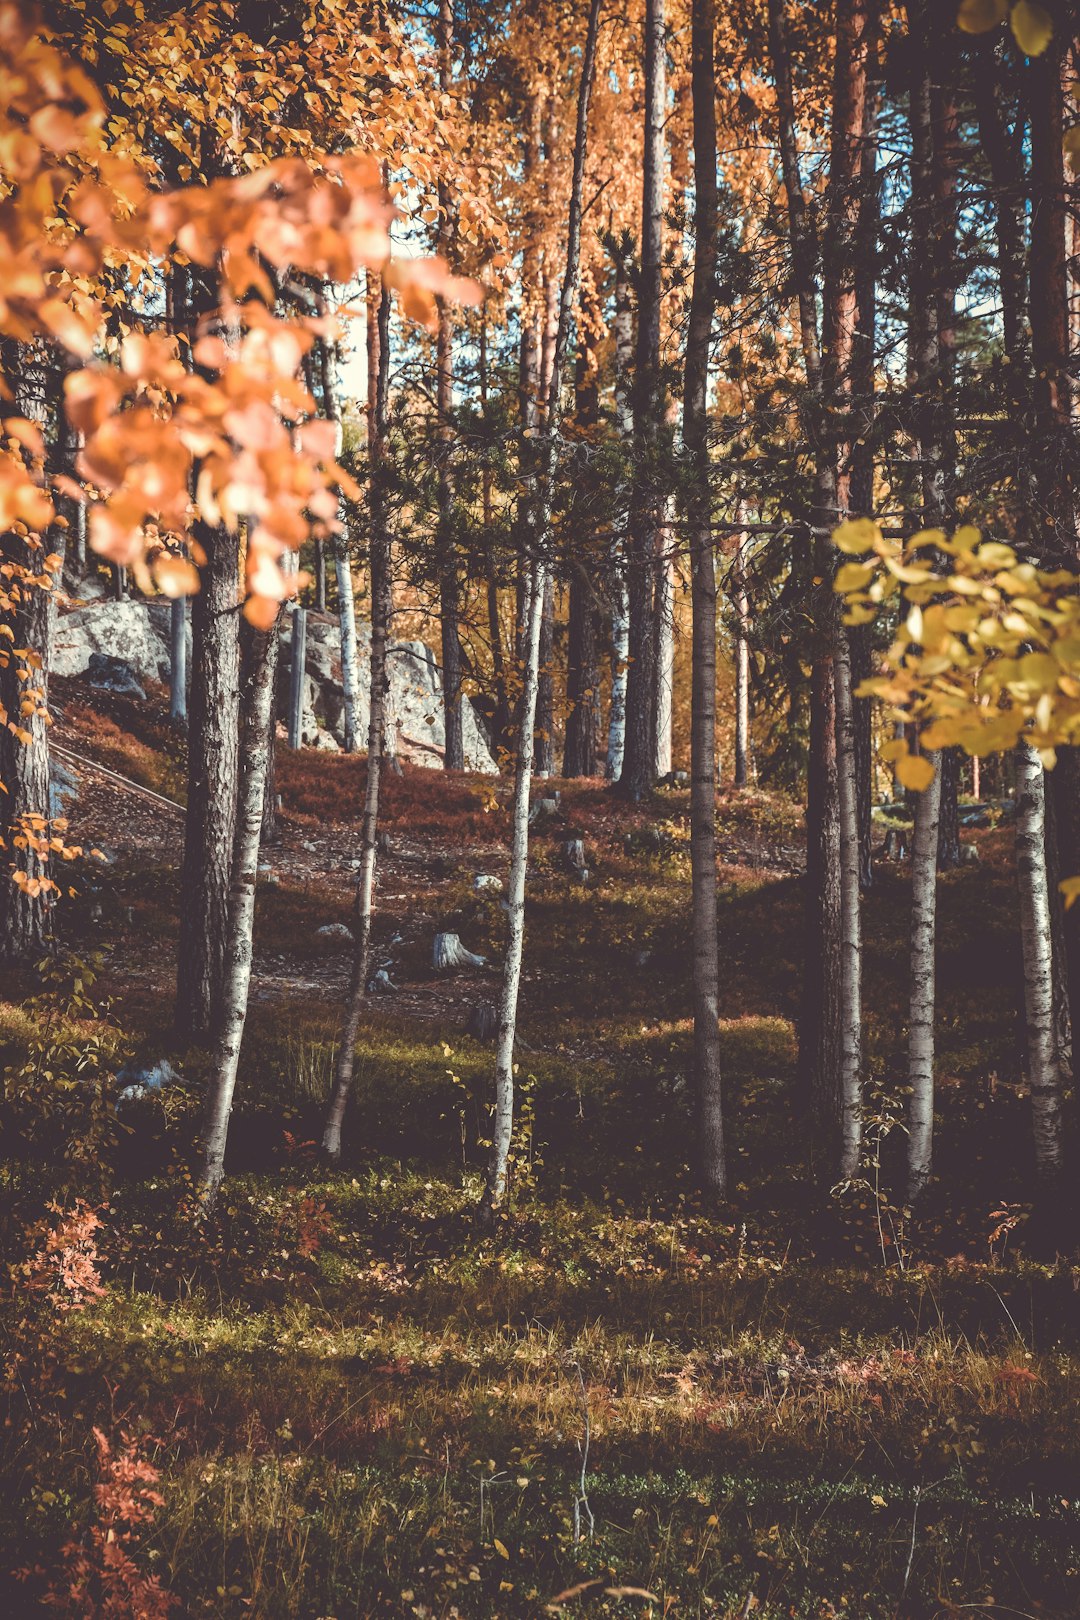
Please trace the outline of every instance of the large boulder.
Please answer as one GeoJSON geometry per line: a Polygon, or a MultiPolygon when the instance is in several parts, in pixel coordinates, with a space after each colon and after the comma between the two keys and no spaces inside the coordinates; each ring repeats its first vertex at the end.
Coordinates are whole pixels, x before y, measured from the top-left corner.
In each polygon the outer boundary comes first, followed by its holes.
{"type": "MultiPolygon", "coordinates": [[[[418,641],[390,641],[387,654],[389,682],[389,737],[398,756],[422,767],[440,768],[445,744],[441,671],[430,648],[418,641]]],[[[317,744],[318,732],[329,733],[340,744],[344,744],[344,693],[341,668],[340,631],[336,619],[309,614],[306,636],[305,665],[305,696],[302,726],[305,743],[317,744]]],[[[493,775],[498,769],[472,703],[464,701],[464,739],[466,768],[493,775]]],[[[358,624],[358,652],[360,683],[358,725],[361,738],[366,740],[370,711],[370,626],[358,624]]],[[[291,623],[282,626],[281,677],[279,688],[280,713],[284,719],[291,664],[291,623]]]]}
{"type": "MultiPolygon", "coordinates": [[[[107,668],[103,660],[123,660],[138,684],[150,680],[169,683],[170,603],[131,599],[79,601],[59,615],[51,670],[59,676],[86,676],[96,655],[101,655],[95,669],[107,668]]],[[[445,744],[441,671],[432,650],[420,641],[392,641],[388,647],[389,699],[389,737],[398,756],[420,766],[440,768],[445,744]]],[[[344,743],[344,709],[339,626],[334,616],[309,614],[307,627],[302,738],[306,746],[328,746],[328,738],[344,743]]],[[[498,770],[474,707],[466,698],[464,705],[465,766],[476,771],[494,775],[498,770]]],[[[369,717],[370,659],[370,626],[357,626],[360,684],[358,726],[361,738],[366,740],[369,717]]],[[[290,677],[291,615],[284,615],[278,691],[279,716],[286,716],[290,677]]]]}
{"type": "Polygon", "coordinates": [[[167,682],[169,677],[169,651],[167,633],[161,633],[146,604],[136,600],[114,601],[100,600],[83,603],[59,615],[52,650],[51,671],[58,676],[82,676],[87,672],[95,654],[108,659],[120,659],[127,663],[137,681],[154,680],[167,682]]]}
{"type": "Polygon", "coordinates": [[[146,694],[138,680],[134,668],[127,659],[94,651],[90,658],[86,672],[89,683],[96,688],[145,701],[146,694]]]}

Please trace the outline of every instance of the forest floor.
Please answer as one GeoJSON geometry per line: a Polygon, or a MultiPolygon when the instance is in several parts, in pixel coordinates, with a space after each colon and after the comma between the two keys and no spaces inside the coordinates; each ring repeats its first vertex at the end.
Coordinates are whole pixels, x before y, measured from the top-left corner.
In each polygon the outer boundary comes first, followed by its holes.
{"type": "MultiPolygon", "coordinates": [[[[942,880],[940,949],[938,1189],[917,1227],[899,1207],[908,884],[902,867],[883,865],[866,907],[870,1158],[858,1184],[829,1190],[797,1109],[794,1024],[800,984],[802,811],[765,791],[719,794],[724,1064],[732,1201],[710,1209],[693,1186],[688,794],[665,788],[638,810],[615,804],[601,784],[562,784],[559,815],[536,829],[531,864],[511,1212],[492,1234],[473,1221],[488,1128],[493,1052],[462,1033],[472,1004],[496,997],[504,912],[475,875],[505,876],[508,784],[413,770],[386,780],[375,950],[399,990],[371,1000],[361,1035],[343,1170],[328,1176],[314,1152],[335,1052],[348,949],[317,929],[349,920],[364,762],[279,749],[282,825],[259,887],[256,968],[226,1189],[211,1219],[194,1220],[188,1171],[200,1073],[197,1055],[177,1053],[186,1082],[130,1112],[120,1136],[81,1100],[124,1054],[169,1052],[182,823],[175,811],[85,771],[72,835],[108,851],[109,864],[79,862],[65,928],[77,960],[99,956],[91,1006],[23,1005],[34,985],[8,985],[0,1009],[7,1145],[3,1217],[8,1246],[57,1185],[40,1170],[93,1131],[92,1163],[76,1170],[96,1219],[48,1214],[3,1311],[8,1364],[0,1567],[24,1566],[4,1612],[103,1613],[110,1561],[130,1558],[131,1614],[156,1615],[149,1576],[175,1597],[177,1615],[235,1617],[703,1615],[779,1617],[1074,1616],[1080,1612],[1080,1268],[1025,1252],[1030,1146],[1018,1016],[1019,954],[1008,834],[977,833],[981,861],[942,880]],[[450,927],[490,965],[441,978],[431,970],[432,938],[450,927]],[[564,870],[563,842],[585,840],[589,882],[564,870]],[[32,1050],[49,1019],[48,1055],[32,1050]]],[[[179,802],[183,755],[160,710],[66,684],[57,741],[179,802]]]]}

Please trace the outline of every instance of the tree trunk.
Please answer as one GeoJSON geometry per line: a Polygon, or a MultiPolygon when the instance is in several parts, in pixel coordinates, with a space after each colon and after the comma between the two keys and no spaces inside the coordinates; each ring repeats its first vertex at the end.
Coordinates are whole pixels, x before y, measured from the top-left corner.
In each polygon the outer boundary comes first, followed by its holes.
{"type": "Polygon", "coordinates": [[[565,266],[539,473],[526,514],[526,532],[533,560],[524,666],[524,680],[511,821],[511,855],[507,897],[508,935],[499,1005],[492,1146],[480,1214],[489,1220],[506,1195],[514,1110],[514,1052],[524,940],[524,908],[529,835],[529,814],[541,632],[552,487],[558,452],[562,376],[579,276],[583,186],[588,134],[588,112],[594,76],[601,0],[591,0],[579,88],[565,266]]]}
{"type": "Polygon", "coordinates": [[[619,793],[637,803],[655,782],[656,750],[656,581],[662,507],[658,486],[661,418],[660,337],[666,95],[664,0],[646,0],[644,51],[645,132],[644,137],[641,245],[634,399],[634,459],[629,518],[628,571],[629,627],[629,662],[626,697],[625,752],[619,783],[619,793]]]}
{"type": "Polygon", "coordinates": [[[1068,281],[1066,243],[1066,197],[1063,148],[1064,129],[1062,66],[1069,42],[1066,30],[1058,26],[1047,49],[1030,63],[1025,77],[1030,93],[1029,107],[1031,154],[1030,320],[1034,377],[1035,436],[1034,453],[1038,493],[1036,543],[1042,564],[1049,568],[1076,565],[1077,549],[1072,471],[1076,451],[1071,441],[1071,383],[1069,361],[1068,281]]]}
{"type": "MultiPolygon", "coordinates": [[[[360,690],[359,662],[353,579],[347,528],[342,520],[342,527],[333,537],[333,553],[337,594],[343,699],[343,744],[345,753],[353,754],[359,750],[359,712],[360,690]]],[[[341,428],[335,346],[327,334],[319,342],[323,406],[326,416],[336,427],[336,455],[341,453],[341,428]]],[[[328,314],[328,302],[323,293],[318,300],[319,315],[325,319],[328,314]]],[[[368,318],[369,340],[372,318],[372,300],[369,286],[368,299],[368,318]]],[[[370,430],[370,403],[369,399],[369,434],[370,430]]]]}
{"type": "Polygon", "coordinates": [[[313,543],[313,610],[320,613],[326,612],[326,562],[324,542],[322,538],[316,538],[313,543]]]}
{"type": "Polygon", "coordinates": [[[250,632],[245,664],[241,705],[235,847],[228,897],[226,932],[221,977],[213,1017],[213,1063],[208,1084],[200,1192],[205,1205],[213,1202],[223,1177],[227,1137],[248,1004],[253,954],[253,931],[258,865],[265,796],[269,738],[273,717],[279,634],[277,621],[268,632],[250,632]]]}
{"type": "MultiPolygon", "coordinates": [[[[1057,765],[1050,774],[1048,786],[1053,795],[1059,879],[1080,876],[1080,749],[1071,747],[1058,750],[1057,765]]],[[[1061,937],[1064,943],[1064,974],[1067,988],[1070,1026],[1074,1042],[1080,1034],[1080,905],[1076,904],[1063,912],[1061,923],[1061,937]]]]}
{"type": "MultiPolygon", "coordinates": [[[[616,783],[621,777],[625,751],[626,715],[626,692],[629,662],[629,605],[627,581],[627,534],[620,532],[611,548],[611,686],[606,771],[609,781],[616,783]]],[[[615,415],[620,441],[629,451],[632,447],[633,425],[631,374],[634,343],[629,272],[625,253],[620,251],[616,262],[615,313],[613,334],[615,354],[615,415]]],[[[620,512],[619,529],[624,529],[628,521],[628,512],[620,512]]]]}
{"type": "Polygon", "coordinates": [[[939,757],[931,753],[927,758],[936,767],[933,782],[918,796],[915,811],[912,863],[912,905],[908,1037],[908,1084],[910,1091],[908,1117],[907,1198],[913,1206],[920,1201],[932,1174],[935,1072],[936,934],[937,877],[942,775],[939,757]]]}
{"type": "MultiPolygon", "coordinates": [[[[494,708],[490,723],[492,755],[497,759],[506,748],[511,724],[494,539],[494,522],[492,470],[489,456],[485,452],[481,490],[483,529],[485,540],[486,600],[494,693],[494,708]]],[[[481,313],[479,349],[479,378],[481,405],[486,429],[488,419],[489,381],[488,329],[486,318],[481,313]]]]}
{"type": "Polygon", "coordinates": [[[1017,792],[1016,855],[1020,908],[1029,1086],[1031,1091],[1036,1175],[1040,1199],[1052,1203],[1060,1185],[1063,1162],[1062,1101],[1054,1025],[1051,922],[1045,847],[1045,777],[1040,759],[1030,744],[1022,743],[1017,751],[1017,792]]]}
{"type": "MultiPolygon", "coordinates": [[[[601,720],[597,639],[598,619],[595,590],[585,561],[573,559],[569,571],[568,641],[567,646],[567,714],[563,767],[564,777],[590,777],[596,773],[601,720]]],[[[596,356],[590,327],[579,333],[575,383],[575,408],[577,427],[585,443],[592,442],[599,420],[599,397],[596,356]]]]}
{"type": "Polygon", "coordinates": [[[733,569],[734,596],[737,624],[734,647],[735,659],[735,724],[733,785],[740,789],[749,786],[751,757],[750,709],[750,617],[746,561],[748,537],[744,530],[736,535],[733,569]]]}
{"type": "Polygon", "coordinates": [[[716,856],[716,665],[717,593],[711,517],[707,405],[708,361],[715,303],[718,209],[714,69],[715,0],[694,0],[692,15],[692,78],[695,169],[694,271],[685,359],[683,439],[689,468],[688,513],[692,603],[691,828],[695,1092],[698,1106],[700,1167],[704,1185],[718,1196],[727,1191],[719,1030],[719,961],[716,856]]]}
{"type": "Polygon", "coordinates": [[[938,854],[938,871],[954,870],[961,865],[959,806],[961,755],[959,748],[942,749],[940,764],[941,786],[941,803],[938,854]]]}
{"type": "Polygon", "coordinates": [[[840,1176],[850,1179],[858,1174],[862,1139],[862,988],[861,872],[854,714],[850,651],[838,601],[834,674],[837,742],[837,795],[840,818],[839,838],[841,918],[841,1065],[839,1081],[841,1108],[841,1139],[840,1176]]]}
{"type": "Polygon", "coordinates": [[[187,721],[188,648],[187,639],[187,599],[183,595],[172,600],[170,607],[170,721],[180,729],[186,729],[187,721]]]}
{"type": "MultiPolygon", "coordinates": [[[[453,532],[453,486],[451,458],[454,437],[453,420],[453,391],[454,357],[452,319],[448,305],[441,297],[438,301],[437,351],[438,513],[436,543],[439,573],[444,728],[445,732],[444,768],[449,771],[464,771],[463,663],[460,636],[460,588],[453,532]]],[[[454,18],[452,0],[440,0],[438,31],[440,85],[445,94],[451,89],[454,18]]],[[[450,186],[441,181],[439,187],[440,224],[439,250],[444,259],[451,256],[455,234],[453,201],[450,186]]]]}
{"type": "Polygon", "coordinates": [[[180,1038],[203,1045],[211,1038],[216,995],[224,981],[227,946],[229,891],[236,820],[240,661],[240,583],[238,542],[224,530],[197,524],[195,537],[207,560],[200,570],[200,589],[192,600],[192,660],[189,701],[188,780],[175,1021],[180,1038]]]}
{"type": "MultiPolygon", "coordinates": [[[[17,605],[0,616],[0,782],[0,962],[29,961],[41,953],[48,931],[50,892],[36,888],[48,870],[47,835],[50,811],[48,730],[45,720],[56,595],[44,575],[43,560],[50,551],[63,551],[61,530],[41,536],[41,546],[34,546],[22,535],[11,530],[2,537],[3,562],[16,571],[4,579],[4,593],[17,605]],[[22,712],[25,702],[34,702],[33,714],[22,712]],[[30,736],[18,737],[11,727],[18,727],[30,736]]],[[[3,373],[15,396],[1,411],[27,418],[45,433],[48,411],[47,365],[43,351],[7,342],[3,346],[3,373]]]]}
{"type": "Polygon", "coordinates": [[[555,758],[554,740],[554,580],[549,569],[545,574],[543,589],[539,671],[535,727],[536,731],[535,770],[537,776],[546,778],[553,774],[555,758]]]}
{"type": "Polygon", "coordinates": [[[295,602],[292,611],[288,727],[288,746],[295,751],[303,745],[303,717],[306,669],[306,648],[307,610],[295,602]]]}
{"type": "Polygon", "coordinates": [[[387,657],[391,603],[391,545],[386,506],[384,457],[389,376],[389,291],[381,289],[375,320],[368,325],[368,367],[371,546],[370,550],[371,612],[370,692],[367,767],[360,858],[354,904],[353,959],[335,1066],[334,1083],[323,1134],[322,1149],[333,1164],[340,1160],[343,1123],[354,1076],[356,1042],[367,989],[376,877],[379,802],[386,727],[386,701],[389,688],[387,657]]]}
{"type": "Polygon", "coordinates": [[[656,742],[655,774],[658,779],[668,776],[672,769],[673,741],[673,697],[675,646],[674,616],[675,612],[675,571],[671,554],[672,532],[666,525],[660,532],[660,555],[657,572],[655,612],[656,644],[656,670],[655,693],[656,717],[654,726],[656,742]]]}
{"type": "Polygon", "coordinates": [[[582,564],[574,564],[571,571],[569,594],[568,637],[568,711],[564,754],[563,775],[568,778],[593,776],[596,772],[599,744],[600,712],[599,673],[597,661],[597,615],[591,582],[582,564]]]}

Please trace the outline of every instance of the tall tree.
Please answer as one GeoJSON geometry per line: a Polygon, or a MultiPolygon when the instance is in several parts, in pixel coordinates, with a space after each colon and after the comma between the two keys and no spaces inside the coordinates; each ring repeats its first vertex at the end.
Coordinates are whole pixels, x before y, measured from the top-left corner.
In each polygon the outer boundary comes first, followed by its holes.
{"type": "Polygon", "coordinates": [[[202,1045],[212,1038],[216,995],[224,980],[228,937],[229,894],[236,823],[240,674],[240,562],[237,538],[224,529],[198,523],[194,537],[205,560],[200,567],[200,589],[191,602],[192,648],[188,740],[188,785],[181,887],[181,910],[175,1021],[179,1036],[202,1045]]]}
{"type": "MultiPolygon", "coordinates": [[[[453,488],[451,460],[454,439],[453,420],[454,398],[454,346],[451,310],[445,298],[439,298],[436,343],[436,394],[438,449],[438,488],[437,549],[439,564],[440,620],[445,741],[444,765],[447,770],[464,771],[464,670],[460,633],[459,567],[453,532],[453,488]]],[[[438,37],[440,86],[445,96],[451,88],[454,35],[453,0],[439,0],[438,37]]],[[[440,251],[447,258],[454,242],[453,200],[448,183],[439,181],[440,251]]]]}
{"type": "Polygon", "coordinates": [[[528,565],[531,576],[522,704],[518,735],[511,831],[511,859],[508,886],[508,935],[498,1016],[495,1086],[495,1111],[491,1149],[481,1210],[488,1219],[505,1198],[514,1116],[514,1053],[524,940],[525,885],[528,854],[529,805],[534,753],[534,727],[539,668],[543,592],[548,568],[549,528],[553,478],[558,455],[562,381],[579,278],[584,179],[588,140],[589,108],[595,74],[601,0],[591,0],[579,83],[565,264],[539,468],[527,510],[528,565]]]}
{"type": "Polygon", "coordinates": [[[644,107],[645,129],[642,192],[641,264],[639,277],[633,401],[634,415],[634,457],[629,516],[628,563],[629,634],[624,757],[619,783],[620,794],[638,802],[655,782],[657,701],[656,618],[658,551],[662,529],[662,504],[658,487],[662,416],[660,360],[666,91],[664,0],[646,0],[644,30],[644,107]]]}
{"type": "Polygon", "coordinates": [[[709,460],[707,397],[710,347],[715,306],[719,204],[717,179],[714,47],[715,0],[694,0],[692,16],[692,76],[695,180],[694,267],[685,361],[683,436],[689,475],[687,499],[693,622],[691,723],[691,833],[695,1082],[698,1105],[700,1170],[706,1187],[720,1195],[726,1188],[719,1022],[719,962],[716,856],[716,669],[717,599],[709,460]]]}
{"type": "Polygon", "coordinates": [[[380,786],[386,739],[388,679],[387,658],[391,604],[391,540],[387,508],[385,459],[390,356],[388,291],[369,289],[368,358],[368,412],[371,620],[370,691],[366,779],[360,855],[354,903],[353,956],[334,1073],[334,1081],[322,1142],[323,1151],[333,1163],[340,1159],[344,1118],[354,1078],[356,1043],[367,989],[375,893],[380,786]]]}
{"type": "Polygon", "coordinates": [[[264,807],[279,641],[277,620],[267,631],[245,626],[245,649],[239,728],[236,834],[227,900],[222,976],[214,1001],[211,1039],[212,1061],[207,1088],[201,1190],[204,1203],[213,1202],[224,1174],[226,1147],[248,1005],[253,958],[255,895],[264,807]]]}
{"type": "MultiPolygon", "coordinates": [[[[52,554],[62,563],[63,542],[59,531],[28,535],[24,522],[14,527],[2,537],[3,573],[0,577],[0,916],[0,961],[25,961],[40,953],[46,938],[51,891],[46,877],[50,811],[47,712],[51,629],[55,616],[55,589],[60,570],[48,560],[52,554]]],[[[13,398],[0,401],[0,418],[20,418],[40,434],[36,470],[29,452],[25,452],[35,480],[44,480],[44,432],[48,418],[48,353],[44,346],[5,342],[2,357],[3,374],[14,382],[13,398]]]]}

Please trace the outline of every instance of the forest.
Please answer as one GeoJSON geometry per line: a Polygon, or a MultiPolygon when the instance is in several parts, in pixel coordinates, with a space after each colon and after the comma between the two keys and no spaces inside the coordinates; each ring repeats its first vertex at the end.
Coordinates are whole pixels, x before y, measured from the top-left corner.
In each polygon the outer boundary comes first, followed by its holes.
{"type": "Polygon", "coordinates": [[[0,1614],[91,1620],[715,1616],[719,1620],[1074,1620],[1080,1612],[1080,1138],[1072,1044],[1080,999],[1080,5],[1049,0],[0,0],[0,1614]]]}

